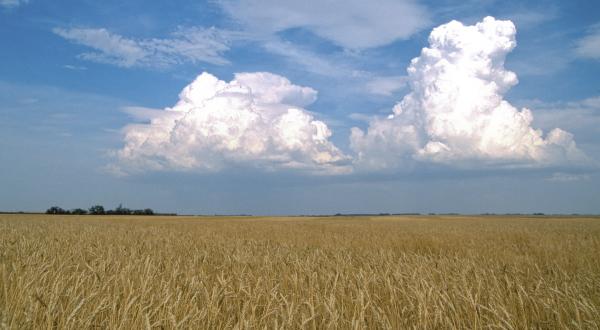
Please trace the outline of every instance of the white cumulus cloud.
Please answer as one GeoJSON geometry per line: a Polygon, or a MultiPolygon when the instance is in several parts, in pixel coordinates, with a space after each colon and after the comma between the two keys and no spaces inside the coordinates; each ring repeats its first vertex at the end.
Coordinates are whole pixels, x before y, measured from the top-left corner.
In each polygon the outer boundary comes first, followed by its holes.
{"type": "Polygon", "coordinates": [[[230,167],[250,167],[264,170],[291,169],[303,170],[312,173],[344,173],[350,170],[349,159],[328,140],[332,134],[326,124],[313,118],[303,107],[315,101],[318,92],[310,88],[294,85],[286,78],[266,72],[236,74],[235,79],[229,82],[223,81],[208,73],[203,73],[181,91],[177,105],[159,112],[139,108],[127,110],[137,114],[142,113],[142,117],[151,117],[148,124],[132,124],[125,128],[124,147],[114,153],[117,159],[112,170],[128,173],[149,170],[181,170],[203,172],[214,172],[230,167]]]}
{"type": "Polygon", "coordinates": [[[197,28],[181,29],[173,33],[170,38],[135,39],[127,38],[104,29],[78,28],[65,29],[55,28],[52,32],[75,43],[92,48],[94,52],[86,52],[79,55],[81,59],[124,67],[148,67],[163,68],[186,62],[196,63],[203,62],[219,65],[227,64],[229,62],[221,55],[229,49],[229,39],[233,38],[235,33],[212,28],[197,28]]]}
{"type": "Polygon", "coordinates": [[[586,157],[577,147],[570,133],[557,128],[544,135],[542,131],[531,126],[533,115],[529,109],[517,109],[504,99],[504,94],[518,82],[516,74],[504,68],[505,57],[516,45],[515,37],[516,29],[512,22],[487,17],[471,27],[455,21],[436,27],[429,36],[429,47],[423,49],[420,56],[412,60],[408,70],[408,84],[411,91],[395,106],[388,118],[373,118],[366,131],[353,127],[350,139],[351,147],[356,153],[356,167],[378,169],[407,167],[416,162],[438,163],[461,167],[488,166],[505,166],[509,167],[554,165],[586,161],[586,157]]]}

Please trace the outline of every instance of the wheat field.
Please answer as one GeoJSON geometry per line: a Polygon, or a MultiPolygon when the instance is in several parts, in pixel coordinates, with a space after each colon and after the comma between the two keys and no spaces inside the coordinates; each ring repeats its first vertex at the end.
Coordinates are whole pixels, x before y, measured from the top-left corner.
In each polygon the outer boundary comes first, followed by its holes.
{"type": "Polygon", "coordinates": [[[8,329],[83,329],[94,328],[127,329],[161,328],[226,329],[321,329],[493,328],[512,329],[600,328],[600,218],[566,217],[470,217],[464,216],[336,217],[309,218],[303,217],[177,217],[0,215],[0,327],[8,329]]]}

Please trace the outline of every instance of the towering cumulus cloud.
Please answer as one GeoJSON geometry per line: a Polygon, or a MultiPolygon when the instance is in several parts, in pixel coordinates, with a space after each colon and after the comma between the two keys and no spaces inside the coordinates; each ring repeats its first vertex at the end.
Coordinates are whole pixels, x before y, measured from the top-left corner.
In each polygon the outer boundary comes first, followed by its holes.
{"type": "Polygon", "coordinates": [[[182,91],[179,96],[180,100],[174,107],[165,109],[151,119],[150,123],[129,125],[125,129],[125,146],[115,154],[119,161],[114,169],[125,172],[169,169],[213,172],[228,167],[254,167],[268,170],[283,169],[297,169],[315,173],[341,173],[349,170],[349,159],[328,140],[332,133],[324,123],[313,118],[303,107],[315,101],[317,92],[310,88],[293,85],[286,78],[268,73],[240,73],[229,83],[204,72],[182,91]]]}
{"type": "Polygon", "coordinates": [[[429,37],[430,46],[423,49],[420,56],[412,60],[408,69],[410,92],[394,107],[393,112],[386,118],[372,119],[366,132],[354,127],[350,139],[352,148],[357,154],[355,162],[357,167],[372,169],[397,168],[421,162],[431,162],[463,167],[486,166],[490,165],[512,167],[557,165],[583,161],[586,157],[576,146],[571,134],[557,128],[544,135],[542,131],[531,128],[532,114],[528,109],[518,110],[502,97],[518,81],[516,75],[504,68],[505,57],[516,45],[515,39],[516,29],[512,22],[487,18],[473,26],[466,26],[456,21],[439,26],[432,31],[429,37]]]}

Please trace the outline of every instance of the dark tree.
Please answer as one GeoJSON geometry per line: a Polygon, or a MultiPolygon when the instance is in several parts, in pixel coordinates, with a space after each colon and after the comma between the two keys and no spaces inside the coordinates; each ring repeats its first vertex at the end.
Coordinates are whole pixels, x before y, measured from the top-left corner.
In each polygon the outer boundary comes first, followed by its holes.
{"type": "Polygon", "coordinates": [[[67,214],[68,212],[61,208],[57,206],[53,206],[46,210],[46,214],[67,214]]]}
{"type": "Polygon", "coordinates": [[[131,214],[136,215],[154,215],[154,213],[152,209],[147,208],[145,209],[141,209],[133,210],[131,214]]]}
{"type": "Polygon", "coordinates": [[[105,213],[104,207],[100,205],[96,205],[89,208],[89,213],[95,215],[104,215],[105,213]]]}
{"type": "Polygon", "coordinates": [[[118,204],[120,205],[113,211],[114,214],[121,215],[128,215],[132,214],[132,211],[129,209],[122,206],[122,204],[118,204]]]}
{"type": "Polygon", "coordinates": [[[76,208],[76,209],[71,210],[71,214],[78,215],[84,215],[88,213],[88,211],[80,208],[76,208]]]}

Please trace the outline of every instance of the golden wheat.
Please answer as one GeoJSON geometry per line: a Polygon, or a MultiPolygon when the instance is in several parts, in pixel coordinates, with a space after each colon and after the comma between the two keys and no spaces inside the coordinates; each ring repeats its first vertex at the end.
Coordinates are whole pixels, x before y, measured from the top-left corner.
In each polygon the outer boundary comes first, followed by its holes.
{"type": "Polygon", "coordinates": [[[491,217],[403,217],[247,218],[0,215],[0,327],[9,329],[36,328],[80,329],[91,328],[131,329],[146,328],[200,328],[205,329],[260,328],[353,329],[372,328],[393,329],[416,328],[600,328],[600,218],[491,217]]]}

